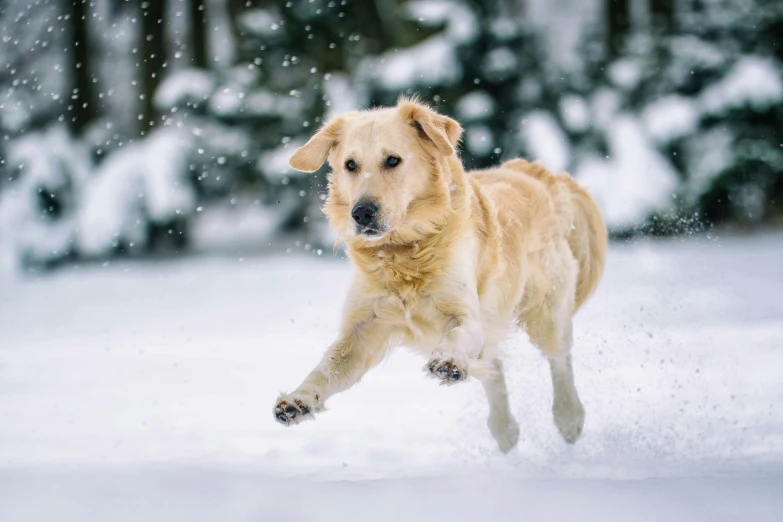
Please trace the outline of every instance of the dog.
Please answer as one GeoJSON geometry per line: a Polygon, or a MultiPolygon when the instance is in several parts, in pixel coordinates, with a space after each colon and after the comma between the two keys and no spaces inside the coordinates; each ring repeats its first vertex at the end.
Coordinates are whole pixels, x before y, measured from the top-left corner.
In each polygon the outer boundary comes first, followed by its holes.
{"type": "Polygon", "coordinates": [[[519,428],[510,411],[499,345],[519,326],[549,361],[553,386],[553,421],[565,441],[574,444],[583,431],[585,412],[576,390],[571,357],[573,316],[595,289],[604,270],[607,242],[606,226],[594,199],[567,174],[552,174],[543,165],[516,158],[492,169],[466,172],[456,152],[462,131],[459,124],[416,100],[401,98],[395,107],[350,112],[330,118],[308,142],[295,151],[288,162],[296,171],[315,172],[328,160],[331,168],[324,211],[356,269],[345,303],[339,335],[321,361],[293,392],[279,397],[272,411],[278,422],[289,426],[314,417],[330,397],[353,386],[394,348],[404,344],[430,358],[423,370],[443,385],[455,385],[472,376],[481,381],[489,403],[488,427],[502,452],[509,452],[518,442],[519,428]]]}

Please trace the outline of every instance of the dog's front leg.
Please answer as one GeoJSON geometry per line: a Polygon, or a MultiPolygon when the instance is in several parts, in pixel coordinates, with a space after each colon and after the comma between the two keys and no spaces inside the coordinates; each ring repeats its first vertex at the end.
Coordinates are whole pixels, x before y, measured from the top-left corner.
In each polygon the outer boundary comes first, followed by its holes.
{"type": "Polygon", "coordinates": [[[380,362],[388,351],[392,331],[388,324],[376,317],[371,305],[362,308],[357,307],[347,313],[338,340],[328,348],[320,364],[316,366],[294,392],[279,397],[273,411],[275,418],[284,425],[291,425],[313,417],[314,413],[322,409],[326,400],[333,395],[349,388],[358,382],[365,373],[380,362]]]}
{"type": "Polygon", "coordinates": [[[468,378],[468,364],[470,360],[478,358],[484,345],[484,336],[481,324],[468,310],[457,314],[450,314],[447,330],[438,346],[434,350],[425,368],[432,376],[440,380],[441,384],[453,384],[468,378]]]}

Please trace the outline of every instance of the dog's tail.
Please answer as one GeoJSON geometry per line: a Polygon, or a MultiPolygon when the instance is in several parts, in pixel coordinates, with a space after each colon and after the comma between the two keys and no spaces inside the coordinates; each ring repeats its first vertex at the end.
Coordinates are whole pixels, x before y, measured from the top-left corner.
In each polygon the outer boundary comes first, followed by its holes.
{"type": "Polygon", "coordinates": [[[556,215],[562,231],[579,266],[579,272],[575,300],[575,312],[583,304],[596,288],[604,270],[607,246],[607,230],[599,208],[590,195],[567,173],[554,174],[538,162],[530,163],[522,159],[516,159],[504,163],[503,167],[523,172],[546,185],[553,199],[556,215]]]}

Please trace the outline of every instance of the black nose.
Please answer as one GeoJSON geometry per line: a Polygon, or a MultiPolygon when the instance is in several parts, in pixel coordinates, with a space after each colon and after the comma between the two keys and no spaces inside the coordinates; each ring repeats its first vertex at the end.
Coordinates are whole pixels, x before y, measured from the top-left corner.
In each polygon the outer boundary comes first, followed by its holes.
{"type": "Polygon", "coordinates": [[[368,226],[374,222],[377,216],[378,208],[374,203],[368,202],[363,202],[357,204],[353,209],[351,214],[355,222],[359,225],[364,227],[368,226]]]}

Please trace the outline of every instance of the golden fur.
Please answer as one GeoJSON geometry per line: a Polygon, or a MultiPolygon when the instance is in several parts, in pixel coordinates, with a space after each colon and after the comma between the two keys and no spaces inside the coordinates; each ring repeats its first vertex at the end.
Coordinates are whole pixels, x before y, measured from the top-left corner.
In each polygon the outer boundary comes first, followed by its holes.
{"type": "Polygon", "coordinates": [[[314,416],[328,397],[353,385],[393,347],[404,344],[430,357],[424,370],[443,384],[454,384],[474,375],[482,381],[490,403],[489,427],[502,452],[509,451],[518,439],[518,427],[510,413],[498,347],[517,324],[524,327],[533,342],[549,360],[554,390],[554,422],[567,442],[574,442],[581,433],[585,415],[574,386],[571,362],[571,317],[597,287],[604,266],[607,236],[603,219],[593,199],[567,174],[552,174],[543,165],[516,158],[496,168],[466,173],[455,151],[462,131],[458,123],[417,102],[403,99],[396,107],[349,113],[331,119],[310,141],[294,153],[289,163],[296,169],[315,172],[327,159],[333,170],[329,177],[329,194],[324,210],[357,270],[346,301],[340,335],[319,364],[293,393],[280,397],[273,412],[280,422],[289,425],[314,416]],[[378,205],[379,236],[369,237],[358,232],[351,211],[359,201],[372,201],[378,205]],[[399,157],[402,163],[391,169],[384,163],[390,155],[399,157]],[[357,170],[349,172],[346,161],[352,160],[357,170]]]}

